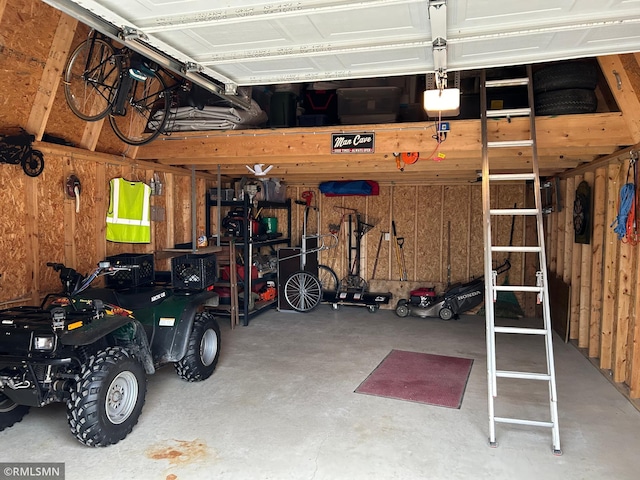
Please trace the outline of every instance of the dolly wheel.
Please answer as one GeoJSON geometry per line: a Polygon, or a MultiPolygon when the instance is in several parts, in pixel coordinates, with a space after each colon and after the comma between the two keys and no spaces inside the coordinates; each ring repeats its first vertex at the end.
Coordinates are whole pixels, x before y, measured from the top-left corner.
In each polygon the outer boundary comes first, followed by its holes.
{"type": "Polygon", "coordinates": [[[376,305],[368,305],[368,309],[370,313],[375,313],[379,307],[376,305]]]}
{"type": "Polygon", "coordinates": [[[333,303],[332,305],[332,309],[335,311],[339,310],[340,305],[336,303],[333,303]]]}
{"type": "Polygon", "coordinates": [[[410,312],[406,302],[404,303],[399,303],[397,306],[395,311],[397,316],[402,317],[406,317],[408,316],[410,312]]]}
{"type": "Polygon", "coordinates": [[[452,316],[453,318],[453,313],[451,309],[447,307],[443,307],[439,312],[439,317],[443,320],[447,320],[445,321],[451,320],[452,316]]]}

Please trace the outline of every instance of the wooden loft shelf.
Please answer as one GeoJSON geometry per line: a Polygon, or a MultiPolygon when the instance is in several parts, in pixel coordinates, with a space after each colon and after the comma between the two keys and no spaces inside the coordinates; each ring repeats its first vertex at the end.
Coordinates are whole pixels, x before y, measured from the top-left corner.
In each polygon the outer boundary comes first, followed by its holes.
{"type": "Polygon", "coordinates": [[[222,247],[214,245],[202,248],[199,248],[195,250],[191,249],[179,248],[171,248],[163,249],[162,251],[156,252],[156,259],[164,259],[191,253],[195,254],[199,254],[216,253],[222,251],[222,247]]]}

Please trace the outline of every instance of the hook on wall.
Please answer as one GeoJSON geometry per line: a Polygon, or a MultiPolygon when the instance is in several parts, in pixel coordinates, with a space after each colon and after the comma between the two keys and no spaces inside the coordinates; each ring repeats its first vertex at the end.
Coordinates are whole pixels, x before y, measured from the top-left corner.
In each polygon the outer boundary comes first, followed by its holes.
{"type": "Polygon", "coordinates": [[[65,191],[67,195],[71,198],[75,198],[76,208],[76,213],[79,213],[80,203],[81,183],[78,177],[74,173],[66,179],[65,186],[65,191]]]}

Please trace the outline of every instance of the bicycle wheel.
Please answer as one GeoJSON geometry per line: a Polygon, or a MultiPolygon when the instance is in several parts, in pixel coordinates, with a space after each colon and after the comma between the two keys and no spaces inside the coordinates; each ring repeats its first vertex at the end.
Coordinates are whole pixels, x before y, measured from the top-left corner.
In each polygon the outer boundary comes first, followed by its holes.
{"type": "Polygon", "coordinates": [[[101,39],[91,39],[83,42],[76,48],[70,57],[64,72],[64,90],[67,103],[74,114],[85,121],[96,121],[104,117],[110,110],[111,102],[118,87],[121,69],[120,62],[116,60],[113,45],[101,39]]]}
{"type": "Polygon", "coordinates": [[[109,121],[114,132],[122,141],[128,144],[137,146],[146,144],[150,142],[163,132],[168,119],[169,111],[171,106],[170,95],[167,91],[165,82],[162,77],[151,71],[147,71],[144,80],[134,80],[131,84],[128,100],[125,106],[123,116],[112,112],[109,117],[109,121]],[[154,120],[150,123],[153,115],[154,120]]]}
{"type": "Polygon", "coordinates": [[[44,158],[42,153],[38,150],[31,150],[28,156],[23,157],[21,164],[24,172],[31,177],[36,177],[41,174],[44,168],[44,158]]]}
{"type": "Polygon", "coordinates": [[[336,274],[330,267],[320,264],[318,266],[318,277],[323,291],[337,291],[338,287],[338,278],[336,274]]]}
{"type": "Polygon", "coordinates": [[[294,274],[287,279],[284,288],[284,293],[287,303],[295,310],[302,312],[306,312],[311,310],[319,304],[321,297],[321,286],[318,278],[307,272],[301,271],[294,274]]]}

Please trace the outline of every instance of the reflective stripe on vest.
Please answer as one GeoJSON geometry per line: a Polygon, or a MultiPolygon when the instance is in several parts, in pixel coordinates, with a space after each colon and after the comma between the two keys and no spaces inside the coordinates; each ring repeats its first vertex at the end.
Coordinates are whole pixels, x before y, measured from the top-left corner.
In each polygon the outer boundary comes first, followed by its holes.
{"type": "Polygon", "coordinates": [[[106,233],[107,240],[115,242],[132,243],[150,243],[150,197],[151,191],[150,187],[142,182],[129,182],[122,178],[115,178],[110,181],[111,196],[109,209],[106,220],[107,224],[106,233]]]}

